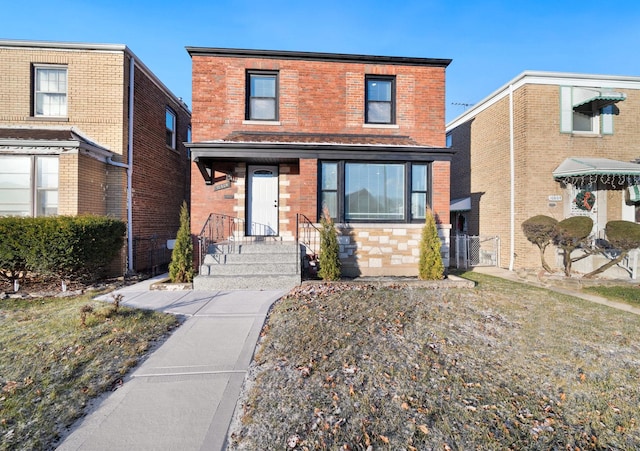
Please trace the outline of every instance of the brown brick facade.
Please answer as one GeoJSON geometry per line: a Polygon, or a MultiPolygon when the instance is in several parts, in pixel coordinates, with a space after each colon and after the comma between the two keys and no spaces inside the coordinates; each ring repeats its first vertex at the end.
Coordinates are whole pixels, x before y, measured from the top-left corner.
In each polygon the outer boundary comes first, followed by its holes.
{"type": "MultiPolygon", "coordinates": [[[[636,125],[640,117],[640,79],[616,79],[612,77],[600,80],[593,76],[581,77],[571,73],[556,81],[553,74],[535,73],[515,80],[513,94],[513,126],[514,194],[515,199],[513,256],[511,255],[510,122],[510,101],[508,87],[448,124],[448,132],[451,136],[453,149],[457,152],[452,161],[451,189],[453,198],[471,197],[472,211],[468,213],[468,231],[470,235],[499,236],[501,240],[500,266],[508,267],[512,256],[514,269],[540,267],[540,261],[537,248],[526,240],[521,229],[522,222],[535,215],[542,214],[561,220],[571,215],[570,209],[573,198],[565,185],[554,179],[552,173],[568,157],[596,157],[631,162],[640,157],[637,145],[640,140],[640,131],[636,125]],[[560,133],[560,86],[581,86],[610,88],[626,93],[626,100],[616,103],[613,134],[560,133]]],[[[621,219],[624,191],[624,186],[599,186],[598,230],[602,230],[608,220],[621,219]]],[[[554,251],[550,246],[547,257],[550,262],[555,262],[554,251]]]]}
{"type": "MultiPolygon", "coordinates": [[[[166,249],[166,240],[174,238],[178,228],[180,204],[189,198],[190,167],[184,142],[188,141],[187,131],[190,125],[190,113],[185,105],[176,97],[123,45],[102,45],[38,42],[0,41],[0,70],[3,74],[0,86],[0,127],[46,130],[71,130],[82,136],[85,141],[75,148],[60,146],[53,140],[35,153],[59,155],[58,214],[71,215],[92,213],[117,217],[127,221],[127,169],[106,162],[109,156],[116,162],[128,164],[130,62],[135,59],[133,116],[132,217],[130,240],[137,241],[134,270],[143,270],[167,263],[170,255],[166,249]],[[40,64],[59,65],[67,69],[67,116],[63,118],[35,117],[33,110],[33,67],[40,64]],[[168,105],[177,115],[177,145],[175,151],[165,145],[165,109],[168,105]]],[[[34,151],[28,146],[23,147],[17,142],[8,152],[29,154],[34,151]]]]}

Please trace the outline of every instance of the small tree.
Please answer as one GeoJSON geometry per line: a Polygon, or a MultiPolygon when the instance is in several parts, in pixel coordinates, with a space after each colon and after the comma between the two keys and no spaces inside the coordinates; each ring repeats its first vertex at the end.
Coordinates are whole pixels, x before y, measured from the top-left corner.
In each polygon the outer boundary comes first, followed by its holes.
{"type": "Polygon", "coordinates": [[[337,233],[332,220],[326,208],[321,218],[320,239],[320,244],[319,267],[318,276],[326,281],[332,281],[339,280],[341,276],[339,254],[339,247],[337,237],[337,233]]]}
{"type": "Polygon", "coordinates": [[[193,261],[193,243],[190,231],[190,222],[188,210],[186,202],[182,203],[180,215],[180,224],[175,243],[169,268],[169,276],[172,283],[188,283],[192,281],[194,276],[193,261]]]}
{"type": "Polygon", "coordinates": [[[423,280],[439,280],[443,278],[444,272],[444,266],[440,252],[441,242],[437,230],[435,219],[431,209],[427,208],[426,215],[425,226],[423,227],[420,244],[419,265],[419,278],[423,280]]]}
{"type": "Polygon", "coordinates": [[[628,254],[631,250],[640,247],[640,224],[628,221],[617,220],[619,221],[609,221],[606,225],[605,230],[607,239],[611,246],[620,252],[618,256],[583,277],[590,278],[605,271],[609,268],[621,262],[628,254]]]}
{"type": "Polygon", "coordinates": [[[527,239],[538,247],[540,252],[541,264],[544,270],[550,273],[552,272],[544,257],[545,250],[552,241],[554,237],[556,225],[559,222],[555,219],[544,215],[538,215],[528,219],[522,223],[522,230],[527,239]]]}
{"type": "Polygon", "coordinates": [[[565,219],[557,223],[554,239],[554,243],[563,250],[563,261],[565,276],[570,277],[572,262],[577,261],[579,259],[572,259],[571,254],[574,250],[584,243],[586,239],[591,233],[593,226],[593,222],[591,218],[584,216],[578,216],[565,219]]]}

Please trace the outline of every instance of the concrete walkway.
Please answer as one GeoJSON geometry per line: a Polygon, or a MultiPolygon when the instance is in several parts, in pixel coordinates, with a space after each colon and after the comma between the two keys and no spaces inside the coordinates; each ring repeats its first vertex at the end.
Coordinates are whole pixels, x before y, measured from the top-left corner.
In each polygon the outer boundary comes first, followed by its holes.
{"type": "MultiPolygon", "coordinates": [[[[95,408],[85,417],[79,420],[57,450],[224,450],[228,430],[244,379],[270,306],[289,290],[250,291],[149,291],[149,285],[157,280],[152,280],[117,290],[124,297],[122,304],[132,307],[150,309],[186,316],[186,321],[129,376],[120,388],[97,401],[95,408]]],[[[104,300],[110,300],[112,295],[105,295],[104,300]]]]}

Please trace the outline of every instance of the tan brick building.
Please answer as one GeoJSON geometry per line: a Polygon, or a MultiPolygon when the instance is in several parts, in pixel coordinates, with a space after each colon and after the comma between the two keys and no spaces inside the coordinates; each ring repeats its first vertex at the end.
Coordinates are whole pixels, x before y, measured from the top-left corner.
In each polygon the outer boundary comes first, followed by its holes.
{"type": "Polygon", "coordinates": [[[445,72],[450,60],[440,59],[187,47],[192,59],[193,96],[192,189],[192,230],[197,236],[210,213],[220,213],[245,221],[245,235],[276,237],[284,241],[296,239],[296,214],[302,214],[316,224],[326,206],[339,227],[343,275],[417,275],[418,243],[427,205],[434,210],[438,219],[444,254],[448,259],[450,150],[445,148],[444,118],[445,72]]]}
{"type": "Polygon", "coordinates": [[[167,89],[157,77],[124,45],[0,40],[0,209],[0,214],[33,216],[94,214],[114,216],[127,222],[128,232],[123,270],[136,271],[149,269],[166,263],[170,255],[166,248],[166,240],[174,238],[178,228],[180,204],[189,197],[189,161],[184,142],[189,140],[190,112],[184,103],[167,89]]]}
{"type": "MultiPolygon", "coordinates": [[[[640,77],[601,76],[566,73],[524,72],[447,124],[447,141],[456,153],[452,161],[451,189],[452,205],[452,218],[455,233],[500,237],[500,266],[511,269],[540,267],[540,261],[537,249],[523,237],[521,223],[534,215],[548,215],[558,220],[577,215],[588,215],[594,220],[593,238],[604,238],[604,227],[609,220],[640,221],[639,199],[633,195],[633,187],[640,184],[640,127],[640,77]]],[[[601,265],[597,260],[588,259],[575,266],[578,271],[588,271],[601,265]]],[[[560,264],[552,255],[554,251],[550,246],[548,260],[560,264]]]]}

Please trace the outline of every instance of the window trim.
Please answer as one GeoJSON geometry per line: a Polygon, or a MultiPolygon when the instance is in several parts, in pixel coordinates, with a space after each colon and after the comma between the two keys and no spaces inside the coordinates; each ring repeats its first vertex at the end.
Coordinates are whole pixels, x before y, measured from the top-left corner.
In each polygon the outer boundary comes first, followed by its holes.
{"type": "Polygon", "coordinates": [[[245,81],[245,121],[249,121],[255,123],[270,123],[279,125],[279,75],[279,71],[259,70],[250,69],[246,71],[245,81]],[[274,93],[274,97],[264,97],[252,96],[251,85],[252,77],[254,76],[273,77],[275,85],[274,93]],[[273,99],[274,103],[274,113],[273,117],[263,119],[252,117],[251,102],[253,98],[273,99]]]}
{"type": "Polygon", "coordinates": [[[366,223],[395,224],[400,223],[404,224],[419,223],[424,223],[425,218],[418,218],[414,219],[412,216],[412,183],[412,169],[413,165],[426,166],[426,203],[428,207],[432,208],[432,196],[433,192],[432,179],[432,161],[420,162],[400,161],[402,162],[369,160],[364,161],[360,160],[319,160],[318,169],[317,209],[318,219],[322,217],[323,209],[322,200],[323,196],[323,192],[336,192],[336,207],[337,213],[336,217],[332,218],[336,223],[366,223]],[[381,219],[353,220],[347,220],[345,214],[345,166],[350,163],[363,164],[385,164],[402,165],[404,168],[404,184],[403,188],[404,198],[404,205],[403,218],[399,219],[385,220],[381,219]],[[322,171],[324,163],[337,163],[337,190],[323,190],[322,183],[322,171]]]}
{"type": "Polygon", "coordinates": [[[370,125],[396,125],[396,76],[376,75],[365,75],[364,91],[364,123],[370,125]],[[369,100],[369,81],[375,81],[390,82],[391,87],[390,101],[377,101],[369,100]],[[385,121],[383,122],[370,120],[368,110],[369,112],[369,102],[379,102],[377,103],[385,102],[390,104],[390,116],[389,121],[385,121]]]}
{"type": "Polygon", "coordinates": [[[173,150],[176,150],[177,136],[177,115],[174,110],[170,107],[166,105],[165,114],[165,145],[173,150]],[[172,119],[172,123],[173,129],[168,127],[167,120],[170,115],[172,119]],[[171,140],[171,143],[169,143],[169,136],[171,140]]]}
{"type": "MultiPolygon", "coordinates": [[[[38,118],[64,119],[69,117],[69,87],[68,66],[64,64],[57,64],[35,63],[32,66],[32,83],[31,90],[32,100],[31,104],[32,112],[31,117],[38,118]],[[54,70],[64,70],[66,76],[64,96],[65,102],[65,114],[61,115],[57,115],[38,113],[38,94],[43,93],[54,94],[54,92],[44,91],[38,91],[38,79],[37,79],[39,70],[47,70],[45,69],[54,70]]],[[[55,92],[55,94],[63,94],[61,93],[55,92]]]]}

